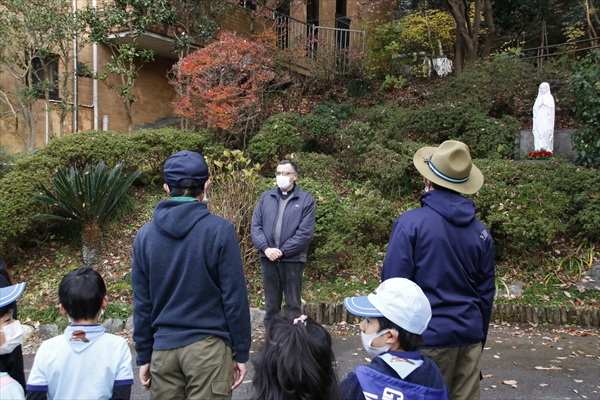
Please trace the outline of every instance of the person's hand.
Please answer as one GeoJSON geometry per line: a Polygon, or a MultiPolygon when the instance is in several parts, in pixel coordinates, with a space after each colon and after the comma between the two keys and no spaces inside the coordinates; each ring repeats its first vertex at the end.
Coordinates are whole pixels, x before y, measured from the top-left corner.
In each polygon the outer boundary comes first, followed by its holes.
{"type": "Polygon", "coordinates": [[[231,390],[233,390],[240,386],[243,382],[244,377],[245,377],[247,372],[247,368],[245,363],[239,363],[234,360],[233,363],[233,373],[234,383],[232,387],[231,386],[231,390]]]}
{"type": "Polygon", "coordinates": [[[146,363],[148,364],[141,365],[139,371],[139,377],[141,384],[146,390],[150,389],[151,376],[150,367],[150,363],[146,363]]]}
{"type": "Polygon", "coordinates": [[[283,254],[279,249],[275,248],[268,248],[265,250],[265,254],[270,261],[274,262],[276,261],[283,256],[283,254]]]}

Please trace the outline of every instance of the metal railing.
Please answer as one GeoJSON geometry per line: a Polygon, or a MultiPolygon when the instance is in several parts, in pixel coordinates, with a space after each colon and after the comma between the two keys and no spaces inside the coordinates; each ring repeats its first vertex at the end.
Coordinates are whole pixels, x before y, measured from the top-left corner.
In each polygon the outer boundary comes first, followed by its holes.
{"type": "Polygon", "coordinates": [[[600,37],[578,40],[573,42],[563,43],[544,46],[532,48],[522,49],[523,58],[522,56],[521,59],[528,59],[532,60],[537,59],[542,59],[570,54],[580,54],[593,49],[600,48],[600,37]]]}
{"type": "Polygon", "coordinates": [[[278,41],[278,47],[287,53],[286,62],[311,73],[341,74],[345,75],[355,72],[362,71],[365,46],[365,31],[349,29],[350,20],[343,18],[336,19],[336,28],[314,25],[298,20],[284,14],[273,12],[278,41]]]}

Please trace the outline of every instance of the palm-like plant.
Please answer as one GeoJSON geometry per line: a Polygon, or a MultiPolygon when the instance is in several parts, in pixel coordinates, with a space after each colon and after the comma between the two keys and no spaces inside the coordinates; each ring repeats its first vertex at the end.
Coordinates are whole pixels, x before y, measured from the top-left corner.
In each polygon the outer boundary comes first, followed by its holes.
{"type": "Polygon", "coordinates": [[[100,262],[102,234],[100,227],[115,209],[127,190],[141,173],[139,170],[129,175],[122,175],[123,165],[118,163],[110,172],[102,159],[95,167],[87,162],[82,174],[73,163],[70,168],[59,169],[50,181],[56,193],[42,185],[40,194],[35,197],[36,200],[50,206],[50,214],[39,214],[33,219],[42,220],[61,220],[81,224],[82,228],[81,238],[82,242],[83,263],[87,266],[93,266],[100,262]]]}

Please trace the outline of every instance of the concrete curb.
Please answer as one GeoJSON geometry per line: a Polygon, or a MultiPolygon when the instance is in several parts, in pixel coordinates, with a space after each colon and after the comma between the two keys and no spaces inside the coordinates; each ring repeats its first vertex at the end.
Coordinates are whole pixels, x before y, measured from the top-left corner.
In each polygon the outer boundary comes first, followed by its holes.
{"type": "MultiPolygon", "coordinates": [[[[571,324],[583,327],[600,327],[600,311],[588,309],[562,308],[527,306],[512,304],[494,304],[492,314],[491,321],[497,321],[541,324],[546,323],[559,324],[571,324]]],[[[319,323],[327,325],[343,322],[352,323],[356,323],[360,322],[361,318],[350,313],[346,310],[343,304],[327,303],[311,303],[302,305],[302,313],[309,316],[319,323]]],[[[285,311],[285,304],[281,308],[285,311]]]]}

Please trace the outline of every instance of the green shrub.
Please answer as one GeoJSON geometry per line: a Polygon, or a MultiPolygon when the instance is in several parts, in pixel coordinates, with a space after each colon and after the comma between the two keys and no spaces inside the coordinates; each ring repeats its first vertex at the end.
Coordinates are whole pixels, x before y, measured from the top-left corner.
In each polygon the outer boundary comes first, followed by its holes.
{"type": "Polygon", "coordinates": [[[597,173],[582,171],[564,160],[558,159],[549,161],[521,162],[498,160],[475,160],[474,163],[484,172],[485,184],[474,199],[478,209],[478,216],[490,230],[494,238],[496,259],[501,260],[513,255],[549,250],[551,242],[560,238],[597,241],[599,237],[597,227],[600,220],[600,206],[596,195],[597,189],[600,185],[600,178],[597,173]]]}
{"type": "Polygon", "coordinates": [[[222,153],[221,146],[211,145],[205,134],[185,132],[170,128],[156,130],[147,130],[137,131],[130,136],[117,132],[101,132],[95,131],[83,132],[53,140],[46,146],[33,153],[18,160],[10,171],[0,181],[0,253],[11,253],[24,242],[37,239],[35,228],[43,227],[40,223],[32,224],[31,217],[41,212],[41,205],[35,204],[33,199],[37,192],[37,188],[42,184],[48,184],[55,171],[74,163],[81,167],[87,162],[96,163],[103,159],[110,167],[121,161],[127,161],[128,173],[140,168],[142,172],[142,181],[147,182],[155,182],[161,179],[163,163],[168,156],[182,149],[200,151],[206,155],[222,153]]]}
{"type": "Polygon", "coordinates": [[[339,178],[343,171],[342,162],[339,158],[324,154],[300,152],[293,159],[294,163],[296,163],[298,167],[300,179],[309,177],[315,180],[319,181],[323,179],[327,180],[333,177],[339,178]]]}
{"type": "Polygon", "coordinates": [[[465,142],[469,147],[473,158],[507,158],[513,154],[514,140],[517,131],[520,125],[519,121],[509,116],[504,116],[498,119],[490,117],[479,110],[453,105],[430,105],[408,112],[403,120],[397,120],[398,125],[392,132],[396,131],[395,139],[400,140],[409,140],[429,143],[437,145],[442,142],[450,139],[465,142]]]}
{"type": "Polygon", "coordinates": [[[9,154],[6,148],[7,147],[1,146],[0,149],[0,177],[1,179],[3,175],[10,170],[11,164],[16,160],[16,156],[9,154]]]}
{"type": "Polygon", "coordinates": [[[348,96],[353,97],[360,97],[364,96],[373,90],[373,86],[371,81],[363,79],[356,79],[348,82],[347,88],[347,92],[348,96]]]}
{"type": "Polygon", "coordinates": [[[397,121],[397,125],[389,135],[397,140],[408,140],[425,142],[430,143],[440,143],[451,138],[458,138],[465,129],[467,116],[474,111],[451,105],[432,105],[422,107],[416,110],[412,110],[406,114],[405,118],[397,121]]]}
{"type": "Polygon", "coordinates": [[[373,266],[383,258],[382,249],[386,246],[393,222],[400,213],[399,207],[390,201],[383,198],[379,192],[360,188],[352,190],[348,196],[341,198],[332,181],[323,180],[318,181],[308,178],[301,182],[303,190],[306,190],[314,196],[317,202],[315,233],[308,260],[308,267],[317,275],[343,271],[352,271],[356,273],[364,273],[369,266],[373,266]]]}
{"type": "Polygon", "coordinates": [[[472,157],[503,158],[509,158],[513,156],[514,150],[514,140],[520,126],[520,122],[511,116],[505,115],[498,119],[479,114],[474,113],[467,118],[467,124],[463,133],[459,136],[456,139],[468,144],[472,157]]]}
{"type": "Polygon", "coordinates": [[[406,118],[406,114],[411,112],[411,110],[402,108],[396,102],[388,104],[381,105],[370,108],[366,108],[358,109],[356,113],[356,120],[367,124],[371,126],[373,130],[387,136],[394,133],[394,131],[402,122],[406,118]]]}
{"type": "Polygon", "coordinates": [[[303,141],[297,128],[300,117],[296,112],[283,112],[272,116],[267,119],[256,136],[250,140],[247,152],[252,160],[265,166],[267,171],[274,170],[278,162],[286,158],[289,154],[298,152],[302,149],[303,141]]]}
{"type": "Polygon", "coordinates": [[[574,72],[570,82],[570,89],[577,101],[575,107],[576,117],[582,123],[582,128],[576,131],[572,137],[572,141],[573,147],[576,153],[575,161],[580,164],[587,167],[600,167],[600,51],[594,49],[582,60],[578,63],[574,65],[574,72]]]}
{"type": "Polygon", "coordinates": [[[341,127],[342,121],[349,119],[353,112],[352,103],[335,103],[327,102],[318,104],[315,107],[310,113],[302,117],[299,122],[299,126],[307,140],[307,145],[304,150],[321,152],[329,154],[337,149],[338,143],[337,130],[341,127]]]}
{"type": "MultiPolygon", "coordinates": [[[[445,79],[436,89],[435,93],[431,97],[432,102],[459,105],[471,110],[475,110],[497,118],[507,115],[530,118],[532,107],[538,92],[538,87],[541,82],[567,82],[569,73],[565,64],[549,61],[539,68],[528,61],[522,60],[509,53],[502,53],[494,55],[488,59],[479,61],[473,66],[465,70],[463,74],[445,79]]],[[[560,90],[552,90],[556,100],[560,100],[564,96],[560,90]]],[[[561,103],[561,107],[557,108],[558,113],[563,107],[569,113],[567,105],[561,103]]]]}

